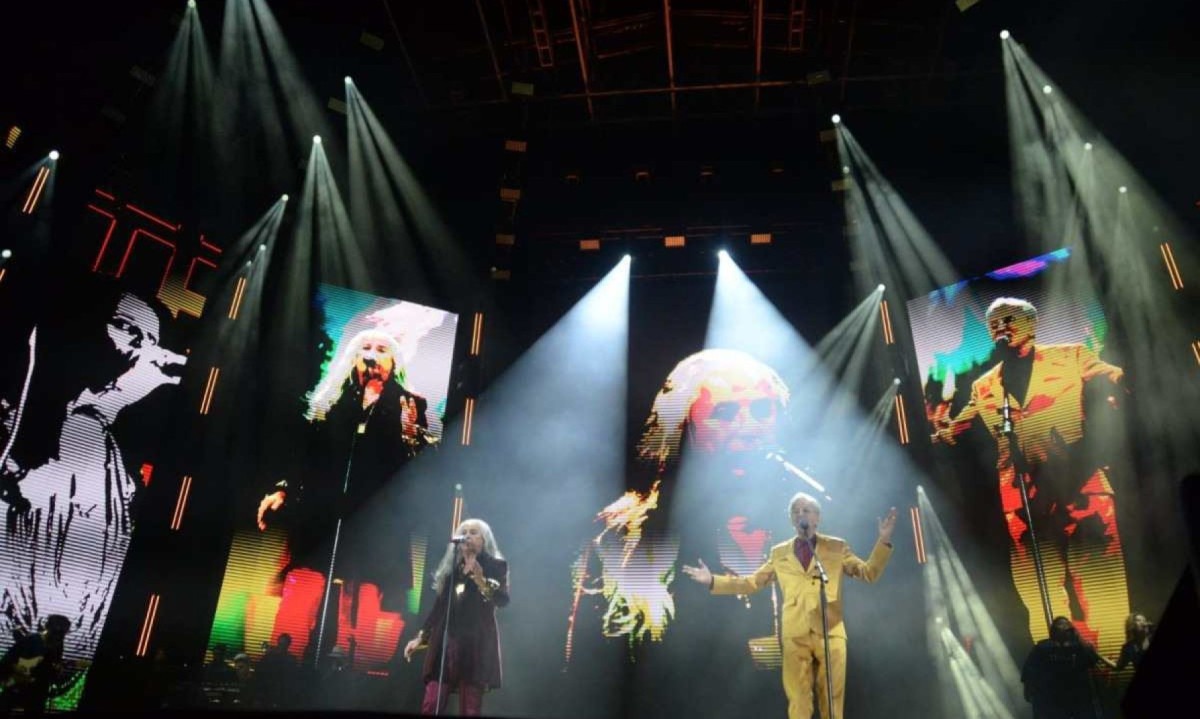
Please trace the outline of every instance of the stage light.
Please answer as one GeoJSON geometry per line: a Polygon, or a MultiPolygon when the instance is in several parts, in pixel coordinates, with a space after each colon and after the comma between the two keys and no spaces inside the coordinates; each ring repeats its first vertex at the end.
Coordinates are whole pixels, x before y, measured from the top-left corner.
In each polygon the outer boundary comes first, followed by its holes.
{"type": "Polygon", "coordinates": [[[322,141],[320,136],[318,135],[314,135],[313,138],[313,143],[316,144],[321,144],[322,141]]]}
{"type": "Polygon", "coordinates": [[[245,266],[248,268],[252,266],[252,261],[247,261],[245,266]]]}
{"type": "Polygon", "coordinates": [[[344,77],[344,83],[348,85],[352,84],[353,82],[350,76],[348,75],[344,77]]]}
{"type": "Polygon", "coordinates": [[[843,174],[847,175],[850,174],[850,168],[847,166],[843,166],[842,169],[843,174]]]}
{"type": "Polygon", "coordinates": [[[841,122],[841,118],[839,114],[834,114],[831,118],[832,123],[836,125],[840,123],[841,122]]]}
{"type": "Polygon", "coordinates": [[[56,150],[51,150],[48,156],[51,161],[56,161],[60,158],[60,153],[56,150]]]}
{"type": "Polygon", "coordinates": [[[1126,194],[1127,192],[1127,187],[1125,186],[1119,186],[1118,191],[1122,194],[1126,194]]]}
{"type": "Polygon", "coordinates": [[[283,202],[288,202],[289,198],[288,194],[284,194],[280,197],[283,202]]]}
{"type": "Polygon", "coordinates": [[[629,254],[627,253],[623,255],[622,260],[627,262],[631,262],[633,257],[629,254]]]}
{"type": "Polygon", "coordinates": [[[187,5],[188,9],[194,9],[196,8],[196,4],[195,0],[188,0],[187,5]]]}
{"type": "Polygon", "coordinates": [[[260,244],[258,250],[260,252],[262,252],[266,250],[266,244],[260,244]]]}
{"type": "Polygon", "coordinates": [[[1006,40],[1010,38],[1010,34],[1008,30],[1005,29],[1000,31],[1000,37],[1002,40],[1006,40]]]}
{"type": "Polygon", "coordinates": [[[1044,85],[1042,89],[1043,94],[1048,95],[1052,94],[1052,87],[1049,85],[1044,85]]]}
{"type": "Polygon", "coordinates": [[[9,249],[5,249],[0,252],[0,258],[5,259],[9,259],[12,255],[12,251],[9,249]]]}
{"type": "Polygon", "coordinates": [[[720,259],[729,259],[729,254],[725,249],[721,249],[716,253],[720,259]]]}
{"type": "Polygon", "coordinates": [[[893,383],[894,386],[899,386],[901,383],[901,379],[899,378],[894,378],[893,383]]]}
{"type": "Polygon", "coordinates": [[[886,288],[884,284],[880,283],[877,287],[877,292],[881,292],[880,293],[884,292],[886,288]]]}
{"type": "Polygon", "coordinates": [[[1085,142],[1084,147],[1085,151],[1090,151],[1094,148],[1093,147],[1092,143],[1088,142],[1085,142]]]}

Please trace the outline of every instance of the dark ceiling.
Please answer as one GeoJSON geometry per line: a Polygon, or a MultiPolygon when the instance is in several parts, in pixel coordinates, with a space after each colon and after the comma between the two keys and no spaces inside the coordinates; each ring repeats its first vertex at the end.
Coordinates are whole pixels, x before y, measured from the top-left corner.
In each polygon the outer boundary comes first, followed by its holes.
{"type": "MultiPolygon", "coordinates": [[[[986,251],[1012,234],[999,29],[1007,27],[1182,215],[1196,214],[1198,146],[1193,133],[1200,97],[1194,25],[1182,0],[1149,4],[1062,0],[688,0],[291,0],[269,4],[320,106],[342,95],[342,78],[349,73],[444,206],[476,203],[487,216],[495,207],[479,200],[500,184],[519,182],[525,192],[519,220],[522,239],[606,236],[640,226],[655,230],[751,224],[767,213],[780,228],[820,222],[830,243],[838,240],[828,191],[837,163],[817,135],[838,111],[958,264],[992,262],[986,251]],[[518,136],[531,143],[519,169],[506,163],[500,142],[518,136]],[[634,177],[647,168],[658,185],[652,192],[638,188],[634,177]]],[[[185,2],[139,1],[112,3],[41,2],[6,19],[0,121],[26,130],[15,152],[0,153],[0,170],[12,173],[52,147],[118,164],[132,161],[120,148],[122,132],[144,115],[165,63],[185,2]]],[[[212,56],[217,57],[226,0],[198,0],[212,56]]],[[[465,232],[487,231],[490,215],[465,232]]]]}

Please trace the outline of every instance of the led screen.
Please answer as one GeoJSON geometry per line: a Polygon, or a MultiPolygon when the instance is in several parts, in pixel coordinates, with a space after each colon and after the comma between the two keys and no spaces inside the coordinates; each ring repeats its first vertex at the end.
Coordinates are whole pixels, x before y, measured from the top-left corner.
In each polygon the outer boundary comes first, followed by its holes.
{"type": "Polygon", "coordinates": [[[322,317],[322,341],[308,361],[319,368],[318,379],[295,405],[296,438],[255,483],[261,488],[239,517],[211,633],[210,649],[219,645],[229,659],[241,653],[259,662],[268,646],[276,646],[297,663],[312,667],[331,664],[359,672],[388,673],[404,630],[420,616],[427,562],[425,526],[401,509],[386,508],[387,522],[363,519],[378,509],[381,493],[413,459],[441,442],[458,316],[442,310],[322,284],[314,299],[322,317]]]}
{"type": "Polygon", "coordinates": [[[16,328],[4,341],[5,374],[0,402],[0,479],[7,520],[0,540],[0,652],[20,643],[16,653],[57,614],[69,623],[64,642],[64,666],[54,677],[51,695],[55,708],[72,708],[78,700],[90,661],[103,631],[134,532],[136,499],[152,478],[154,465],[164,459],[151,427],[160,425],[188,361],[185,347],[172,337],[173,317],[158,300],[138,293],[110,278],[92,275],[70,283],[71,292],[37,299],[30,313],[11,313],[5,318],[32,317],[32,323],[16,328]]]}
{"type": "Polygon", "coordinates": [[[1124,641],[1124,624],[1130,608],[1122,536],[1118,516],[1121,457],[1115,455],[1121,445],[1104,431],[1125,411],[1125,374],[1106,346],[1109,325],[1096,299],[1085,292],[1066,289],[1075,258],[1065,249],[1022,262],[912,300],[908,306],[917,360],[922,378],[929,433],[953,489],[979,512],[979,530],[996,525],[1007,561],[1000,563],[1027,621],[1026,643],[1046,638],[1048,617],[1066,616],[1104,656],[1115,657],[1124,641]]]}

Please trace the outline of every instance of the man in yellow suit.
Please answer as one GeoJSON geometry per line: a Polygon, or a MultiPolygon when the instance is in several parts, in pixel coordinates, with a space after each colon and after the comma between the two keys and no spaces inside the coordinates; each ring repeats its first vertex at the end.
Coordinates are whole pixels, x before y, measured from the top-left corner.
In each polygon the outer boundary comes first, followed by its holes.
{"type": "Polygon", "coordinates": [[[766,562],[750,576],[714,576],[701,559],[698,567],[684,566],[683,571],[694,580],[709,587],[714,595],[747,595],[761,590],[773,580],[777,581],[783,593],[781,637],[782,647],[782,679],[789,706],[789,719],[811,719],[813,706],[812,689],[816,685],[821,716],[825,719],[841,719],[844,699],[846,660],[846,632],[842,618],[841,579],[843,575],[873,583],[881,576],[892,554],[891,537],[895,526],[896,512],[894,506],[878,524],[878,540],[866,562],[855,555],[845,540],[817,533],[820,517],[820,505],[815,498],[799,492],[791,500],[788,511],[797,536],[774,546],[766,562]],[[825,643],[820,600],[821,566],[827,575],[827,605],[829,660],[833,698],[833,717],[828,717],[829,703],[824,671],[825,643]]]}
{"type": "Polygon", "coordinates": [[[1014,585],[1027,609],[1032,640],[1046,638],[1050,616],[1070,616],[1084,641],[1096,645],[1102,655],[1116,655],[1124,640],[1124,619],[1129,614],[1128,593],[1113,490],[1105,469],[1081,451],[1085,428],[1084,389],[1097,379],[1117,385],[1123,380],[1123,369],[1100,360],[1094,351],[1081,344],[1035,344],[1038,311],[1030,302],[1016,298],[999,298],[990,305],[985,316],[1000,361],[972,384],[970,400],[954,419],[934,418],[934,441],[951,445],[977,421],[984,425],[996,443],[999,498],[1010,540],[1010,565],[1014,585]],[[1021,482],[1025,485],[1033,516],[1048,594],[1042,598],[1030,538],[1030,525],[1022,505],[1021,482]],[[1012,433],[1005,431],[1006,415],[1012,433]]]}

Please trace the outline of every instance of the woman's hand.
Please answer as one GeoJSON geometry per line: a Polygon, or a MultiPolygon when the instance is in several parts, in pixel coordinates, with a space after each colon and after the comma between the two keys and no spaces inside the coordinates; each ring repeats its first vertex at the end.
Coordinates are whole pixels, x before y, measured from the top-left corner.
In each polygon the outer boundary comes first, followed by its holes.
{"type": "Polygon", "coordinates": [[[419,634],[406,644],[403,653],[405,660],[410,662],[413,654],[421,648],[422,638],[420,634],[419,634]]]}

